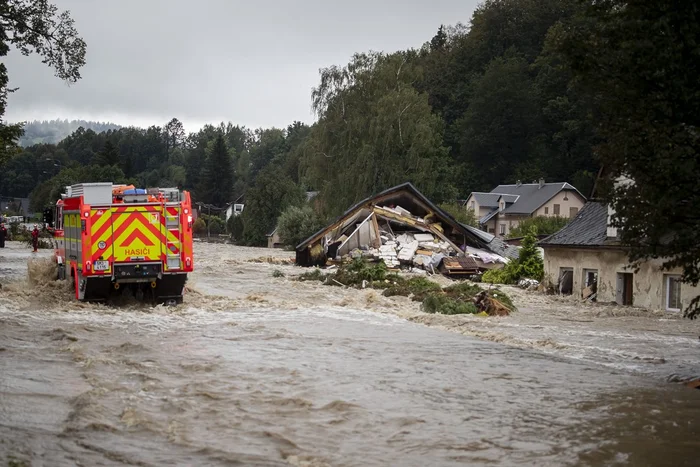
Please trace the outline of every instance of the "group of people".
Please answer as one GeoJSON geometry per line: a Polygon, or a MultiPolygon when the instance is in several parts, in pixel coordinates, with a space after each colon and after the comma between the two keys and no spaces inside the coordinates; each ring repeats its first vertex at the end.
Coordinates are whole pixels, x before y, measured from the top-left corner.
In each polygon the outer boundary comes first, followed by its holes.
{"type": "MultiPolygon", "coordinates": [[[[34,224],[33,229],[31,232],[33,251],[36,252],[38,251],[39,240],[39,236],[40,232],[37,224],[34,224]]],[[[4,223],[0,223],[0,248],[4,248],[8,235],[8,231],[4,223]]]]}

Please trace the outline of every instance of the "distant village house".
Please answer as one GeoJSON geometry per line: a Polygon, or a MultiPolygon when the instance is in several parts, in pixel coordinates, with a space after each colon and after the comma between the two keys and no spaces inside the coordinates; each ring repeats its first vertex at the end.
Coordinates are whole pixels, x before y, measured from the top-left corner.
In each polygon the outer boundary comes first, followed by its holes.
{"type": "Polygon", "coordinates": [[[472,192],[463,205],[473,211],[481,229],[496,236],[505,237],[525,219],[538,216],[557,216],[567,218],[574,218],[587,200],[574,186],[564,182],[547,183],[541,178],[538,183],[524,184],[519,182],[513,185],[499,185],[490,192],[472,192]]]}

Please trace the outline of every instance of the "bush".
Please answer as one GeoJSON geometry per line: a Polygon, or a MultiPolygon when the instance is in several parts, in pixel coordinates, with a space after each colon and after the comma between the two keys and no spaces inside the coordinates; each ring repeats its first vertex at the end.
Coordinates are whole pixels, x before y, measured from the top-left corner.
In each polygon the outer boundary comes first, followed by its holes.
{"type": "Polygon", "coordinates": [[[401,278],[393,285],[384,290],[383,295],[387,297],[398,296],[412,296],[412,301],[422,301],[428,294],[441,291],[442,290],[440,285],[423,277],[414,277],[407,280],[401,278]]]}
{"type": "Polygon", "coordinates": [[[512,229],[506,238],[515,238],[524,237],[529,233],[533,232],[535,236],[542,235],[550,235],[557,232],[567,225],[570,219],[558,216],[535,216],[537,217],[528,218],[520,222],[518,226],[512,229]]]}
{"type": "Polygon", "coordinates": [[[285,275],[282,271],[275,269],[272,273],[272,277],[276,278],[280,278],[285,277],[285,275]]]}
{"type": "Polygon", "coordinates": [[[533,231],[530,231],[523,240],[519,253],[518,260],[512,260],[503,268],[499,270],[488,270],[482,277],[483,282],[503,284],[515,284],[521,279],[526,278],[541,281],[544,275],[544,268],[543,261],[536,247],[536,239],[533,231]]]}
{"type": "Polygon", "coordinates": [[[232,215],[228,220],[226,224],[226,230],[229,235],[235,240],[241,240],[243,236],[244,226],[243,221],[243,217],[240,215],[232,215]]]}
{"type": "Polygon", "coordinates": [[[449,315],[462,314],[477,314],[478,310],[473,302],[469,301],[464,301],[450,297],[445,294],[439,293],[434,293],[427,295],[422,304],[421,309],[427,313],[433,313],[449,315]]]}
{"type": "MultiPolygon", "coordinates": [[[[388,269],[384,262],[374,263],[370,263],[361,258],[357,258],[348,264],[340,267],[336,273],[331,276],[334,280],[343,285],[361,287],[364,282],[370,287],[379,288],[385,288],[402,279],[396,274],[389,274],[388,269]]],[[[334,285],[336,283],[331,281],[334,285]]]]}
{"type": "Polygon", "coordinates": [[[200,217],[194,222],[193,226],[193,230],[195,234],[200,235],[205,234],[207,230],[206,222],[200,217]]]}
{"type": "Polygon", "coordinates": [[[326,277],[320,269],[314,268],[312,271],[306,272],[300,275],[298,278],[299,281],[325,281],[326,277]]]}
{"type": "Polygon", "coordinates": [[[277,225],[278,231],[281,241],[285,246],[293,248],[323,228],[324,224],[317,214],[313,210],[310,206],[304,206],[300,207],[294,206],[290,206],[280,214],[277,225]]]}
{"type": "Polygon", "coordinates": [[[208,220],[208,230],[211,235],[217,235],[225,233],[226,226],[224,222],[221,218],[212,216],[208,220]]]}

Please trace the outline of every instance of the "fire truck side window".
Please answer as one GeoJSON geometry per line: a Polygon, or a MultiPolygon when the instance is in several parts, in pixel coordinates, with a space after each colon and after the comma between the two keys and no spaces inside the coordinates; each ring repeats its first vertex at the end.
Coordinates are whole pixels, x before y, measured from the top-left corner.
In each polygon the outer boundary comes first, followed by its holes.
{"type": "Polygon", "coordinates": [[[55,229],[60,230],[64,229],[63,228],[63,218],[62,207],[56,207],[56,214],[54,220],[55,225],[55,229]]]}

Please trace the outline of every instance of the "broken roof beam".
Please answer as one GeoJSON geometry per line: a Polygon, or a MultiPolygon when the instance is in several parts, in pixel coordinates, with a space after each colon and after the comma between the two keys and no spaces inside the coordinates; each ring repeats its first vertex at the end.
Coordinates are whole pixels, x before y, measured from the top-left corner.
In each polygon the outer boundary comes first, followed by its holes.
{"type": "Polygon", "coordinates": [[[446,242],[455,250],[456,254],[460,256],[464,256],[465,252],[458,246],[452,242],[449,238],[440,231],[437,227],[429,226],[432,233],[433,233],[437,236],[442,240],[446,242]]]}
{"type": "Polygon", "coordinates": [[[338,247],[338,252],[340,252],[344,246],[348,243],[349,240],[353,238],[368,221],[375,215],[372,211],[363,222],[359,224],[343,243],[338,247]]]}

